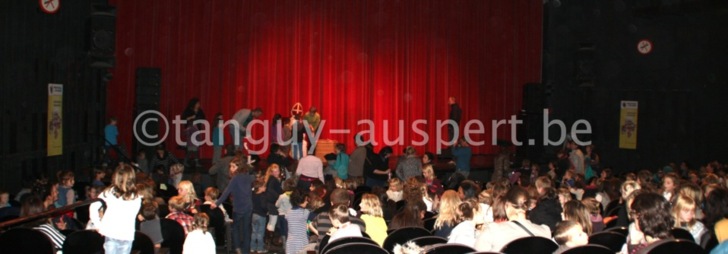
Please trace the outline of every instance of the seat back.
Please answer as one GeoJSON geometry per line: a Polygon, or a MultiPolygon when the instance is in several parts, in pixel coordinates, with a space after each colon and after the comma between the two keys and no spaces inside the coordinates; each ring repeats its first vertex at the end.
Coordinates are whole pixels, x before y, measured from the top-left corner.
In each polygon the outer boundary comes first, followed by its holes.
{"type": "Polygon", "coordinates": [[[329,250],[342,245],[350,243],[367,243],[371,244],[378,245],[377,243],[372,240],[368,238],[362,237],[345,237],[343,238],[337,239],[331,242],[329,242],[325,245],[322,244],[319,248],[319,253],[325,253],[329,250]]]}
{"type": "Polygon", "coordinates": [[[55,249],[53,244],[47,236],[39,231],[27,228],[15,228],[0,234],[0,245],[2,248],[3,253],[27,253],[50,254],[55,253],[55,249]]]}
{"type": "Polygon", "coordinates": [[[438,244],[443,244],[447,243],[448,240],[442,237],[436,236],[423,236],[412,239],[413,242],[419,246],[423,247],[438,244]]]}
{"type": "Polygon", "coordinates": [[[430,247],[425,248],[425,254],[444,254],[469,253],[477,251],[471,247],[462,244],[458,244],[450,243],[452,244],[442,243],[441,244],[437,244],[429,246],[430,247]]]}
{"type": "Polygon", "coordinates": [[[386,250],[375,244],[365,243],[346,243],[348,244],[343,244],[332,248],[328,250],[323,254],[388,254],[387,250],[386,250]]]}
{"type": "Polygon", "coordinates": [[[184,229],[179,223],[175,221],[170,219],[163,218],[159,220],[163,238],[162,247],[170,248],[170,254],[181,254],[183,246],[185,239],[185,234],[184,229]]]}
{"type": "Polygon", "coordinates": [[[105,240],[103,236],[98,233],[94,230],[79,230],[81,231],[76,231],[68,235],[63,245],[63,252],[66,253],[91,254],[104,254],[104,249],[103,245],[105,240]]]}
{"type": "Polygon", "coordinates": [[[718,244],[717,238],[714,233],[710,230],[706,230],[701,236],[700,239],[700,243],[699,243],[702,248],[706,250],[711,250],[717,246],[718,244]]]}
{"type": "Polygon", "coordinates": [[[628,235],[628,231],[627,227],[612,227],[604,230],[606,231],[615,232],[620,234],[626,237],[628,235]]]}
{"type": "Polygon", "coordinates": [[[608,231],[605,231],[593,234],[589,237],[589,243],[606,247],[615,252],[619,252],[622,248],[626,241],[626,236],[622,235],[619,233],[608,231]]]}
{"type": "Polygon", "coordinates": [[[431,232],[434,232],[434,227],[436,220],[436,218],[428,218],[423,221],[424,228],[431,232]]]}
{"type": "Polygon", "coordinates": [[[534,236],[528,236],[530,237],[525,237],[514,240],[504,246],[501,250],[501,252],[509,254],[525,253],[536,254],[549,254],[553,253],[557,248],[558,250],[558,245],[550,239],[542,237],[534,236]]]}
{"type": "Polygon", "coordinates": [[[154,244],[149,236],[139,231],[136,231],[134,240],[132,244],[132,252],[137,251],[141,254],[153,254],[155,253],[154,244]]]}
{"type": "Polygon", "coordinates": [[[681,254],[685,253],[696,254],[706,254],[707,252],[700,246],[693,242],[688,241],[680,239],[665,239],[653,243],[643,249],[639,250],[636,254],[681,254]]]}
{"type": "Polygon", "coordinates": [[[671,231],[672,236],[676,239],[681,239],[693,242],[695,243],[695,239],[694,238],[690,232],[682,228],[675,228],[671,229],[671,231]]]}
{"type": "Polygon", "coordinates": [[[589,244],[587,245],[586,245],[570,248],[561,253],[563,254],[614,254],[615,252],[606,247],[598,245],[589,244]]]}
{"type": "Polygon", "coordinates": [[[392,250],[396,244],[403,244],[412,239],[423,236],[429,236],[432,234],[424,228],[416,227],[405,227],[407,228],[402,228],[392,231],[385,239],[383,246],[384,249],[393,254],[392,250]]]}

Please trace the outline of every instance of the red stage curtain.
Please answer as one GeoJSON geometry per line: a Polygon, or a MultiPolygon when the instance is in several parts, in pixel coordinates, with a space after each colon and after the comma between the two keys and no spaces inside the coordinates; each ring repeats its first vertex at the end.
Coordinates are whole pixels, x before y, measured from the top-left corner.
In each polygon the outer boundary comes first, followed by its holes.
{"type": "MultiPolygon", "coordinates": [[[[350,152],[353,147],[353,133],[367,127],[356,123],[361,119],[372,119],[376,125],[375,137],[382,148],[384,121],[388,120],[389,140],[396,138],[398,120],[404,120],[403,144],[392,147],[398,155],[412,140],[421,141],[422,137],[412,131],[411,124],[419,118],[428,122],[417,127],[431,135],[429,144],[416,147],[419,153],[435,150],[436,120],[448,119],[448,96],[455,96],[463,109],[463,123],[476,118],[485,124],[485,134],[472,136],[478,141],[485,141],[485,145],[474,147],[474,153],[493,153],[497,150],[491,145],[491,121],[510,117],[521,109],[523,83],[540,82],[542,45],[542,2],[531,0],[396,0],[362,1],[338,0],[314,1],[287,0],[281,1],[239,0],[184,1],[160,0],[111,0],[118,10],[116,49],[117,62],[108,91],[108,115],[118,116],[122,142],[130,143],[135,84],[135,69],[139,67],[160,67],[162,72],[161,112],[169,116],[180,114],[191,97],[198,97],[209,120],[219,111],[227,118],[240,108],[262,107],[264,111],[263,119],[270,120],[275,112],[287,116],[293,103],[301,102],[305,109],[316,105],[326,122],[322,137],[345,141],[350,152]],[[330,129],[352,129],[352,135],[328,134],[330,129]]],[[[510,128],[500,127],[499,138],[510,138],[510,128]]],[[[211,155],[211,149],[203,147],[203,158],[211,155]]]]}

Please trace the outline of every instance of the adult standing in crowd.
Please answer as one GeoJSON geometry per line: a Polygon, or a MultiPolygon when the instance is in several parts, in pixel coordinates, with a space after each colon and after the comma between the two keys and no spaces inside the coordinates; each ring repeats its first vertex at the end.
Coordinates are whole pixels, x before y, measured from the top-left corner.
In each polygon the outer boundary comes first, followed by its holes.
{"type": "Polygon", "coordinates": [[[321,116],[317,111],[316,107],[312,106],[307,114],[304,115],[304,119],[308,124],[307,128],[310,132],[310,134],[306,133],[307,135],[309,148],[306,154],[313,154],[316,146],[316,140],[314,140],[314,135],[316,134],[321,122],[321,116]]]}
{"type": "Polygon", "coordinates": [[[208,172],[211,175],[216,175],[216,185],[219,190],[225,190],[230,180],[230,163],[235,157],[235,147],[231,144],[225,146],[226,151],[225,155],[212,165],[208,172]]]}
{"type": "Polygon", "coordinates": [[[415,148],[409,145],[405,150],[404,158],[399,161],[396,170],[396,174],[402,181],[406,181],[408,179],[412,177],[421,176],[422,174],[422,162],[417,156],[415,148]]]}
{"type": "Polygon", "coordinates": [[[229,131],[236,149],[240,150],[243,145],[243,141],[248,133],[247,130],[248,124],[254,120],[262,115],[262,108],[258,107],[252,110],[245,108],[239,110],[233,115],[232,120],[235,120],[238,124],[239,129],[236,130],[235,126],[231,124],[229,131]]]}
{"type": "Polygon", "coordinates": [[[363,177],[364,169],[364,164],[367,157],[367,153],[366,144],[361,140],[361,136],[358,134],[354,137],[356,146],[357,146],[351,154],[349,158],[348,173],[349,178],[358,178],[363,177]]]}
{"type": "Polygon", "coordinates": [[[197,98],[192,98],[183,112],[181,118],[187,121],[186,124],[186,128],[184,132],[186,139],[186,151],[185,158],[184,162],[186,166],[193,165],[189,162],[194,162],[196,166],[200,166],[199,163],[199,145],[198,140],[193,140],[193,134],[195,133],[203,128],[203,124],[194,124],[194,121],[201,120],[205,120],[205,115],[201,107],[200,100],[197,98]]]}
{"type": "Polygon", "coordinates": [[[393,152],[392,148],[388,146],[383,147],[378,154],[374,152],[373,147],[370,143],[366,147],[366,160],[364,164],[364,171],[366,178],[366,185],[370,187],[378,186],[383,187],[387,184],[388,179],[391,174],[391,170],[389,167],[389,158],[393,152]]]}
{"type": "Polygon", "coordinates": [[[455,159],[456,172],[462,174],[466,178],[468,178],[470,171],[470,163],[472,155],[472,150],[465,139],[466,138],[461,138],[456,146],[452,148],[452,153],[455,159]]]}

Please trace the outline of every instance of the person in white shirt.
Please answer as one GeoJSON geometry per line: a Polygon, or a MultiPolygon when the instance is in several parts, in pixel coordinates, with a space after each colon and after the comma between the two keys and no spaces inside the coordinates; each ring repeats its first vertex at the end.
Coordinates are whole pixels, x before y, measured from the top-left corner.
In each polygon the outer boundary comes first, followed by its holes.
{"type": "Polygon", "coordinates": [[[298,184],[298,188],[303,190],[308,189],[313,181],[318,179],[324,184],[323,164],[320,158],[313,155],[307,155],[301,159],[300,158],[295,175],[299,177],[298,184]]]}
{"type": "Polygon", "coordinates": [[[479,205],[472,199],[461,202],[458,206],[457,211],[458,218],[461,222],[456,225],[452,230],[448,238],[448,243],[456,243],[465,245],[470,247],[474,247],[475,243],[477,230],[475,220],[474,222],[474,217],[477,212],[479,205]]]}
{"type": "Polygon", "coordinates": [[[329,231],[330,237],[329,242],[333,242],[334,240],[346,237],[351,237],[353,236],[362,237],[361,229],[358,225],[354,224],[349,221],[349,209],[346,205],[340,204],[331,208],[329,215],[331,221],[333,226],[329,231]]]}
{"type": "Polygon", "coordinates": [[[192,226],[193,230],[189,232],[185,240],[183,247],[183,254],[213,253],[217,252],[216,251],[216,245],[211,233],[208,232],[207,229],[209,222],[209,216],[205,213],[203,212],[195,214],[192,226]]]}
{"type": "Polygon", "coordinates": [[[131,252],[132,243],[135,236],[135,222],[141,206],[142,196],[137,193],[135,182],[135,171],[129,164],[121,164],[115,171],[112,178],[112,183],[104,192],[99,195],[100,199],[104,200],[107,207],[99,226],[99,233],[105,236],[105,241],[104,245],[105,253],[109,254],[122,253],[126,254],[131,252]]]}
{"type": "Polygon", "coordinates": [[[518,186],[514,186],[508,191],[504,197],[504,205],[508,221],[499,223],[490,223],[486,229],[476,238],[475,249],[480,252],[496,251],[500,251],[504,246],[512,241],[522,237],[535,236],[551,238],[551,231],[548,226],[535,224],[527,219],[526,214],[530,204],[530,200],[529,193],[524,189],[518,186]]]}

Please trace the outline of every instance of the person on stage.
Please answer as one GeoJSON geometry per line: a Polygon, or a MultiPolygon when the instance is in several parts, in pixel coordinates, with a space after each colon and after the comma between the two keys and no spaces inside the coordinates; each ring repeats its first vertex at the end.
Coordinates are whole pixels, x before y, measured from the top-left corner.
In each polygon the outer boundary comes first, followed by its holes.
{"type": "Polygon", "coordinates": [[[231,125],[229,130],[235,146],[236,150],[240,150],[243,145],[243,141],[247,133],[246,129],[249,123],[260,116],[262,113],[262,108],[258,107],[252,110],[244,108],[238,111],[233,115],[232,119],[239,123],[239,128],[237,134],[239,134],[238,140],[235,138],[236,130],[235,126],[231,125]]]}

